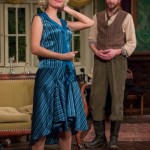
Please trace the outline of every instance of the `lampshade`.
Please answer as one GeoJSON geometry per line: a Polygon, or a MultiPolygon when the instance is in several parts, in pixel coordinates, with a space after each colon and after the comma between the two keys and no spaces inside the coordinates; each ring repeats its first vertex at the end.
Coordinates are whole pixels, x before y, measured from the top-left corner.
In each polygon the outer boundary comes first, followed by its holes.
{"type": "Polygon", "coordinates": [[[80,8],[84,7],[93,0],[69,0],[69,5],[75,8],[80,8]]]}
{"type": "MultiPolygon", "coordinates": [[[[93,0],[69,0],[69,5],[75,8],[80,8],[84,7],[93,0]]],[[[15,4],[23,3],[25,1],[23,0],[6,0],[7,2],[15,4]]]]}
{"type": "Polygon", "coordinates": [[[15,4],[23,3],[25,1],[23,0],[5,0],[10,3],[15,4]]]}

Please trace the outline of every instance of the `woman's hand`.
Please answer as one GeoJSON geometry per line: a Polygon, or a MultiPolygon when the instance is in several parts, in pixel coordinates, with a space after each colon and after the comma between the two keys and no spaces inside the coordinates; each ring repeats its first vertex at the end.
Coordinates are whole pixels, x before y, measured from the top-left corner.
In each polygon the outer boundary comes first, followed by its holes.
{"type": "Polygon", "coordinates": [[[68,2],[69,2],[69,0],[65,0],[63,5],[57,10],[60,11],[64,11],[64,7],[66,7],[68,2]]]}
{"type": "Polygon", "coordinates": [[[61,60],[65,60],[72,61],[77,53],[78,53],[78,51],[75,51],[71,52],[67,52],[69,53],[62,54],[61,60]]]}
{"type": "Polygon", "coordinates": [[[67,6],[68,2],[69,2],[69,0],[65,0],[63,7],[67,6]]]}

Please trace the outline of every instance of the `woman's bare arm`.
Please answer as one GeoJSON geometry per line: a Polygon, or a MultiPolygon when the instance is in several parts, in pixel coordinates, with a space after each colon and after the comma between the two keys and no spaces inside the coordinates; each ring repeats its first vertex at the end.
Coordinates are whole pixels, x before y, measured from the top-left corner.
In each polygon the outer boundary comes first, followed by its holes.
{"type": "Polygon", "coordinates": [[[64,11],[72,16],[78,20],[79,21],[71,22],[73,21],[68,21],[68,26],[72,32],[73,31],[85,29],[92,26],[94,23],[94,21],[88,17],[72,9],[67,6],[66,5],[63,9],[63,11],[64,11]]]}

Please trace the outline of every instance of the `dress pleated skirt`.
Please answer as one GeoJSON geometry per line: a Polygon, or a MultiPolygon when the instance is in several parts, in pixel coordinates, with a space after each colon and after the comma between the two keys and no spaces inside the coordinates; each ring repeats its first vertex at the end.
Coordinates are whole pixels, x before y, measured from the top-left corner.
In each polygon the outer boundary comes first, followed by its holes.
{"type": "Polygon", "coordinates": [[[33,112],[32,119],[32,124],[31,135],[30,144],[33,145],[36,141],[42,137],[46,137],[46,144],[57,144],[58,142],[58,133],[66,131],[70,128],[73,135],[77,133],[79,131],[87,130],[88,129],[87,125],[86,116],[83,108],[83,104],[82,100],[79,86],[75,76],[75,74],[72,80],[73,81],[68,80],[66,76],[65,69],[62,67],[58,68],[43,68],[38,70],[36,74],[35,84],[34,91],[33,112]]]}

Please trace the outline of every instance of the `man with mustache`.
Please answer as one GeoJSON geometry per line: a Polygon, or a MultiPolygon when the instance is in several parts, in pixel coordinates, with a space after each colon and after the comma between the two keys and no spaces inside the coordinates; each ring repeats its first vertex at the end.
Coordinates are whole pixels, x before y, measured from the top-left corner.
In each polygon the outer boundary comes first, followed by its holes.
{"type": "Polygon", "coordinates": [[[109,86],[112,99],[111,111],[110,118],[111,123],[110,132],[110,139],[109,148],[114,149],[118,148],[118,135],[121,123],[123,119],[123,104],[125,84],[127,67],[127,59],[133,52],[136,46],[136,42],[135,29],[132,16],[128,13],[120,9],[120,4],[121,0],[105,0],[106,4],[106,10],[99,12],[92,17],[95,22],[94,26],[91,27],[90,31],[89,40],[89,44],[94,54],[94,63],[93,80],[91,90],[90,106],[93,119],[93,123],[96,136],[95,136],[94,140],[86,144],[87,147],[107,146],[107,141],[105,133],[105,122],[104,111],[106,100],[107,91],[109,86]]]}

